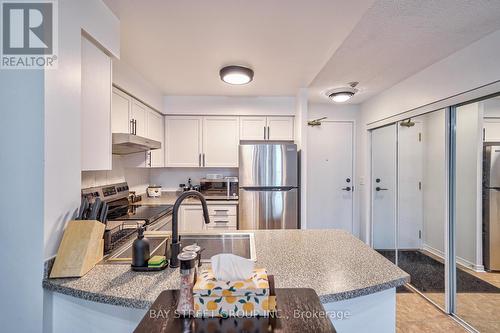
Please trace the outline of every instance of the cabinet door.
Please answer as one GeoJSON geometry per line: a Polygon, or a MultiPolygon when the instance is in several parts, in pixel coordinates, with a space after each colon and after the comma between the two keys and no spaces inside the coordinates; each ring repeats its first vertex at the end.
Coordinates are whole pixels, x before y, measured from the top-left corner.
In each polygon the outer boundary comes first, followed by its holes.
{"type": "Polygon", "coordinates": [[[238,167],[239,124],[239,120],[238,117],[230,117],[208,116],[203,119],[203,149],[202,162],[204,167],[238,167]]]}
{"type": "Polygon", "coordinates": [[[265,134],[266,126],[266,117],[253,117],[242,116],[240,119],[240,140],[266,140],[265,134]]]}
{"type": "Polygon", "coordinates": [[[113,88],[112,101],[112,112],[111,123],[112,133],[131,133],[130,120],[130,114],[132,106],[132,98],[128,95],[116,88],[113,88]]]}
{"type": "Polygon", "coordinates": [[[168,117],[165,117],[165,161],[167,167],[197,167],[201,166],[201,143],[202,121],[202,117],[182,116],[172,116],[168,117]]]}
{"type": "Polygon", "coordinates": [[[496,142],[500,141],[500,119],[485,119],[483,124],[484,128],[484,138],[483,138],[485,142],[496,142]]]}
{"type": "Polygon", "coordinates": [[[84,37],[82,37],[82,46],[81,89],[82,93],[81,134],[81,162],[82,170],[112,170],[112,157],[111,116],[111,99],[112,93],[111,70],[111,59],[96,46],[84,37]]]}
{"type": "Polygon", "coordinates": [[[267,139],[270,140],[294,140],[294,117],[267,117],[267,124],[268,128],[267,139]]]}
{"type": "Polygon", "coordinates": [[[148,109],[148,121],[147,119],[148,127],[148,133],[147,137],[154,140],[161,142],[161,148],[149,152],[149,158],[148,165],[151,167],[163,167],[164,165],[164,123],[163,116],[158,113],[154,110],[148,109]]]}
{"type": "Polygon", "coordinates": [[[133,99],[132,104],[131,114],[131,118],[135,121],[135,134],[138,136],[147,137],[147,107],[143,104],[137,100],[133,99]]]}
{"type": "Polygon", "coordinates": [[[179,228],[179,232],[195,232],[204,230],[204,226],[203,211],[201,205],[182,205],[180,211],[179,228]]]}

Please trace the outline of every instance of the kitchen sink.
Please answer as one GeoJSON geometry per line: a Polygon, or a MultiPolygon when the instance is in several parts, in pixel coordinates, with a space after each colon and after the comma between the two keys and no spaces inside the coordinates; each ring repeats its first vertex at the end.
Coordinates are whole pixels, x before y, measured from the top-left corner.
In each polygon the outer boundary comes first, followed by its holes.
{"type": "MultiPolygon", "coordinates": [[[[256,261],[255,242],[254,233],[181,233],[179,237],[183,247],[196,243],[203,249],[202,254],[202,262],[210,262],[210,258],[214,255],[222,253],[231,253],[251,260],[256,261]]],[[[150,242],[151,256],[158,255],[164,255],[165,251],[166,241],[165,233],[161,231],[149,231],[146,235],[150,242]]],[[[132,241],[110,255],[105,261],[107,263],[131,263],[132,251],[132,241]]]]}

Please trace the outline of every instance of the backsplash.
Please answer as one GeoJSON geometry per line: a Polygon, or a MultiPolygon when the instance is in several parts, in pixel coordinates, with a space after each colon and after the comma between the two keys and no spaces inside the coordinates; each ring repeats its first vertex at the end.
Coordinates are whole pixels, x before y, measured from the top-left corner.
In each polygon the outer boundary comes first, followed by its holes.
{"type": "Polygon", "coordinates": [[[204,178],[208,174],[221,174],[225,176],[238,176],[238,168],[163,168],[159,168],[157,169],[151,169],[150,174],[150,178],[151,184],[159,185],[163,186],[163,190],[176,190],[179,188],[179,184],[188,182],[188,178],[192,178],[193,184],[199,184],[200,178],[204,178]]]}
{"type": "Polygon", "coordinates": [[[135,191],[139,194],[144,193],[149,184],[150,176],[150,169],[144,168],[127,168],[123,165],[121,156],[117,155],[113,155],[112,165],[114,169],[106,171],[82,171],[81,180],[81,187],[84,188],[99,186],[127,181],[131,191],[135,191]]]}

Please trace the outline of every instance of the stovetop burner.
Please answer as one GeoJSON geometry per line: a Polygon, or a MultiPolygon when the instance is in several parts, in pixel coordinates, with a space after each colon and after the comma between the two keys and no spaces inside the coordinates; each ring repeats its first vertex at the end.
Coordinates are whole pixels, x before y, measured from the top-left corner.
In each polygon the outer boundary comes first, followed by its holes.
{"type": "Polygon", "coordinates": [[[148,224],[153,221],[167,214],[172,211],[174,205],[157,205],[153,206],[137,205],[127,205],[125,206],[114,207],[114,209],[108,213],[108,220],[112,221],[115,220],[119,220],[123,221],[128,220],[144,220],[148,224]]]}

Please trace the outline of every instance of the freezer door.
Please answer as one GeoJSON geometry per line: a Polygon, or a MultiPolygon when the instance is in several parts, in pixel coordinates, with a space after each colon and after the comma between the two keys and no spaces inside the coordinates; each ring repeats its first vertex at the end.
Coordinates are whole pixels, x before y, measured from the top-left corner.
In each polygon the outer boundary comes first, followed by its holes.
{"type": "Polygon", "coordinates": [[[239,197],[239,229],[245,230],[268,229],[298,229],[298,188],[266,189],[267,190],[258,189],[250,189],[240,188],[239,197]]]}
{"type": "Polygon", "coordinates": [[[292,143],[260,143],[255,144],[241,144],[239,154],[239,187],[278,187],[285,186],[296,187],[298,182],[297,151],[297,146],[292,143]]]}
{"type": "Polygon", "coordinates": [[[487,215],[484,227],[485,236],[484,241],[484,256],[486,269],[496,271],[500,270],[500,189],[488,190],[487,196],[488,200],[486,208],[487,215]]]}
{"type": "Polygon", "coordinates": [[[486,151],[487,157],[489,161],[489,170],[484,170],[490,174],[485,175],[488,177],[489,181],[487,187],[496,187],[500,188],[500,146],[487,146],[486,151]]]}

